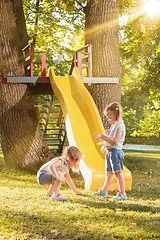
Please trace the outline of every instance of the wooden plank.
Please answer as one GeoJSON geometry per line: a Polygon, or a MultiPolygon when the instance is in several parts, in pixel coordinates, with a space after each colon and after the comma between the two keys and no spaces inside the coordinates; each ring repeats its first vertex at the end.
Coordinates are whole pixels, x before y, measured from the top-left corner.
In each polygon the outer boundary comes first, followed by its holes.
{"type": "Polygon", "coordinates": [[[25,60],[26,62],[30,60],[31,57],[29,56],[24,58],[26,59],[25,60]]]}
{"type": "Polygon", "coordinates": [[[11,77],[7,76],[7,83],[33,83],[34,84],[38,81],[39,77],[38,76],[36,77],[28,77],[30,76],[26,77],[11,77]]]}
{"type": "MultiPolygon", "coordinates": [[[[117,78],[98,77],[84,77],[82,78],[83,82],[84,83],[93,84],[97,84],[114,83],[119,83],[119,79],[117,78]]],[[[41,77],[36,76],[34,77],[28,77],[30,76],[25,77],[21,77],[7,76],[7,83],[31,83],[35,84],[37,83],[41,83],[41,77]]],[[[46,83],[50,83],[49,78],[50,77],[46,77],[46,83]]]]}
{"type": "MultiPolygon", "coordinates": [[[[7,83],[33,83],[31,84],[41,83],[41,77],[37,76],[33,77],[25,76],[26,77],[21,77],[7,76],[7,83]]],[[[49,77],[46,77],[46,83],[50,83],[49,77]]]]}
{"type": "Polygon", "coordinates": [[[82,79],[83,83],[94,84],[100,84],[113,83],[117,83],[115,84],[119,83],[119,78],[102,77],[83,77],[82,79]]]}

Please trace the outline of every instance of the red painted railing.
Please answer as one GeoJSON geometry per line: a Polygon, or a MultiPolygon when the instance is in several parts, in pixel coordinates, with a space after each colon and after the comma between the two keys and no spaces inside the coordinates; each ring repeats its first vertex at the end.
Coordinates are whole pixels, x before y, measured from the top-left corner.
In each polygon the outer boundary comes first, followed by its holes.
{"type": "Polygon", "coordinates": [[[93,45],[89,44],[81,48],[76,51],[75,50],[74,57],[74,66],[77,66],[79,70],[81,76],[82,78],[82,69],[87,68],[87,75],[88,77],[92,77],[92,46],[93,45]]]}
{"type": "Polygon", "coordinates": [[[42,51],[34,52],[34,47],[33,43],[30,44],[27,45],[27,46],[22,49],[24,58],[25,60],[26,75],[32,77],[33,77],[34,69],[34,55],[37,54],[41,54],[41,62],[35,64],[40,64],[41,66],[41,83],[46,83],[46,52],[42,51]]]}

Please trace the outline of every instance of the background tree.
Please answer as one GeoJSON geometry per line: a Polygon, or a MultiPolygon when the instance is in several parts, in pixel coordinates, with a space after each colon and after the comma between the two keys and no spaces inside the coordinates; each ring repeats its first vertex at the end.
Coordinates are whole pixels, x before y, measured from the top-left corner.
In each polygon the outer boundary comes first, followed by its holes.
{"type": "MultiPolygon", "coordinates": [[[[2,143],[2,149],[6,164],[20,166],[18,167],[34,166],[51,158],[51,154],[43,138],[39,127],[37,115],[34,108],[33,100],[28,87],[26,84],[4,84],[0,83],[0,123],[2,143]]],[[[28,36],[26,30],[23,8],[21,0],[0,0],[0,20],[1,24],[0,33],[0,45],[1,49],[0,62],[0,71],[1,79],[5,76],[24,76],[25,74],[21,48],[28,44],[28,36]]]]}
{"type": "MultiPolygon", "coordinates": [[[[62,65],[73,50],[74,43],[70,39],[75,37],[75,32],[79,33],[79,21],[82,20],[76,13],[67,15],[67,12],[70,11],[72,5],[58,1],[43,1],[39,0],[33,1],[24,1],[25,14],[27,25],[27,32],[23,9],[22,0],[3,0],[0,4],[0,8],[1,18],[0,16],[1,25],[0,44],[2,51],[0,59],[1,67],[0,72],[1,74],[1,78],[5,76],[16,76],[20,77],[25,75],[24,68],[24,64],[22,54],[22,48],[28,44],[28,40],[33,41],[36,45],[35,50],[46,50],[47,54],[47,64],[51,66],[58,61],[57,68],[62,75],[69,71],[67,61],[66,62],[62,72],[62,65]],[[71,23],[75,20],[76,22],[75,27],[71,31],[71,23]]],[[[19,167],[35,167],[40,164],[49,160],[53,155],[49,150],[44,140],[39,127],[37,114],[34,108],[33,99],[31,95],[29,86],[22,84],[8,84],[6,85],[0,84],[0,127],[1,127],[0,131],[2,139],[2,149],[6,163],[10,165],[15,165],[19,167]]],[[[75,5],[74,10],[78,5],[75,5]]]]}
{"type": "Polygon", "coordinates": [[[122,1],[122,15],[126,14],[127,20],[120,30],[123,36],[123,40],[121,44],[121,57],[124,70],[123,81],[122,100],[125,110],[125,116],[127,127],[127,132],[132,136],[148,137],[157,136],[157,138],[160,134],[160,69],[160,32],[160,3],[155,1],[150,1],[146,2],[151,6],[148,8],[144,1],[126,1],[122,1]],[[157,10],[159,5],[159,11],[157,10]]]}
{"type": "MultiPolygon", "coordinates": [[[[56,58],[61,59],[58,65],[59,70],[62,64],[63,60],[68,61],[68,57],[73,51],[75,45],[77,45],[77,37],[75,42],[72,40],[82,32],[84,24],[84,10],[86,15],[86,33],[85,37],[86,43],[93,43],[93,76],[100,76],[119,77],[120,84],[116,85],[115,84],[91,86],[90,91],[95,100],[101,114],[103,116],[102,111],[107,103],[114,101],[120,101],[121,89],[121,71],[118,47],[118,27],[119,1],[99,1],[97,5],[93,0],[88,3],[81,1],[39,1],[41,0],[32,1],[24,0],[25,13],[28,29],[29,38],[37,45],[38,50],[46,50],[47,52],[49,65],[55,62],[56,58]],[[98,55],[98,65],[95,60],[98,55]],[[95,14],[98,15],[95,22],[95,14]],[[65,45],[63,42],[65,38],[65,45]],[[81,24],[82,28],[79,27],[81,24]]],[[[13,85],[1,85],[1,119],[2,147],[6,163],[16,165],[22,167],[36,165],[40,162],[45,161],[52,156],[44,141],[39,128],[37,115],[34,109],[32,98],[28,86],[23,84],[13,85]]],[[[1,30],[3,36],[1,40],[1,47],[6,46],[7,41],[9,52],[4,51],[0,58],[5,60],[1,69],[1,76],[24,76],[24,69],[21,50],[28,42],[28,37],[26,33],[22,4],[22,0],[3,0],[1,3],[1,13],[4,8],[7,14],[1,14],[1,19],[3,27],[1,30]],[[15,60],[14,64],[9,60],[13,58],[15,60]],[[21,22],[23,23],[21,28],[21,22]]],[[[66,62],[63,66],[67,66],[66,62]]],[[[64,69],[63,73],[67,72],[64,69]]]]}
{"type": "Polygon", "coordinates": [[[121,75],[122,73],[120,60],[119,41],[119,19],[120,5],[120,1],[106,0],[100,0],[96,4],[94,0],[92,0],[87,3],[85,10],[85,44],[92,44],[93,50],[93,77],[115,77],[119,78],[119,84],[100,84],[92,85],[89,90],[97,106],[104,124],[106,127],[106,119],[104,116],[103,111],[106,105],[114,101],[121,102],[121,90],[122,82],[121,75]]]}

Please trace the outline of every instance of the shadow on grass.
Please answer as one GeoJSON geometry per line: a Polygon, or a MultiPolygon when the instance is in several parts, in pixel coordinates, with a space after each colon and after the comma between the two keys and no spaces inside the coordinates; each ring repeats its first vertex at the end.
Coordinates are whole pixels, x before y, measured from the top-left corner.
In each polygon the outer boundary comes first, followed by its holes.
{"type": "Polygon", "coordinates": [[[31,239],[35,237],[39,236],[38,239],[53,239],[53,234],[51,233],[53,221],[55,224],[55,219],[45,217],[46,216],[38,216],[34,214],[29,214],[21,212],[11,211],[5,211],[4,209],[2,213],[5,220],[5,228],[8,229],[8,233],[11,233],[17,231],[19,236],[23,235],[27,236],[27,239],[31,239]]]}
{"type": "MultiPolygon", "coordinates": [[[[74,202],[79,204],[84,205],[84,208],[89,208],[87,209],[94,208],[102,209],[104,208],[113,209],[111,210],[116,211],[117,208],[121,208],[124,211],[131,211],[146,212],[150,212],[154,214],[160,212],[160,208],[155,206],[145,206],[138,204],[127,201],[129,200],[121,201],[116,201],[109,199],[111,200],[103,199],[99,199],[102,197],[97,197],[93,198],[92,196],[86,195],[87,200],[81,199],[74,199],[74,202]]],[[[85,195],[82,196],[85,197],[85,195]]]]}
{"type": "MultiPolygon", "coordinates": [[[[68,214],[65,210],[60,214],[55,213],[48,216],[41,212],[34,214],[29,214],[25,212],[9,211],[2,210],[4,211],[2,213],[5,220],[5,226],[10,233],[17,231],[19,236],[24,235],[28,237],[27,239],[33,239],[38,236],[38,239],[79,239],[98,239],[109,239],[106,237],[112,237],[120,239],[124,239],[125,233],[121,232],[117,233],[116,231],[112,232],[108,231],[102,227],[97,229],[97,224],[104,224],[104,226],[108,226],[109,229],[119,226],[123,227],[124,224],[129,229],[129,223],[135,223],[137,229],[142,229],[149,233],[150,228],[149,223],[150,225],[151,220],[141,216],[134,216],[127,217],[125,213],[119,215],[114,211],[107,212],[103,211],[103,220],[102,215],[94,214],[87,211],[83,211],[83,207],[78,214],[68,214]],[[87,225],[85,224],[87,220],[87,225]],[[93,227],[96,226],[96,229],[93,227]],[[91,223],[91,227],[89,227],[91,223]],[[57,235],[54,233],[58,233],[57,235]],[[80,213],[83,212],[83,214],[80,213]]],[[[157,234],[158,220],[158,216],[154,218],[155,225],[152,229],[151,234],[153,235],[157,234]]],[[[89,206],[93,206],[98,208],[101,206],[97,203],[89,201],[89,206]]],[[[113,205],[109,204],[108,207],[113,210],[120,205],[117,204],[113,205]]],[[[88,205],[86,201],[81,201],[84,205],[88,205]]],[[[132,238],[128,239],[135,239],[133,234],[132,238]]],[[[105,206],[101,203],[106,208],[106,202],[105,206]]]]}

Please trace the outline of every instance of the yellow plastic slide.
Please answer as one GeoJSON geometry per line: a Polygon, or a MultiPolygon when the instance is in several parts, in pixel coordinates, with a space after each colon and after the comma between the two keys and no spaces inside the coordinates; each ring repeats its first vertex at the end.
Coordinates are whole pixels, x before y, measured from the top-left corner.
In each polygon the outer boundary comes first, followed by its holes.
{"type": "MultiPolygon", "coordinates": [[[[49,71],[49,75],[52,88],[62,108],[65,119],[66,125],[67,134],[70,146],[71,145],[77,146],[83,153],[83,160],[81,161],[80,168],[82,174],[85,181],[85,190],[96,190],[100,189],[103,185],[105,180],[105,154],[102,154],[101,150],[101,146],[97,145],[98,141],[93,139],[92,135],[97,132],[103,134],[104,130],[98,111],[94,102],[90,94],[84,85],[81,78],[79,73],[78,68],[75,67],[73,71],[73,75],[64,77],[56,76],[52,66],[49,71]]],[[[131,190],[131,184],[132,180],[130,171],[125,167],[123,171],[126,183],[126,190],[131,190]]],[[[113,182],[109,190],[118,190],[118,186],[117,181],[115,175],[113,182]]]]}

